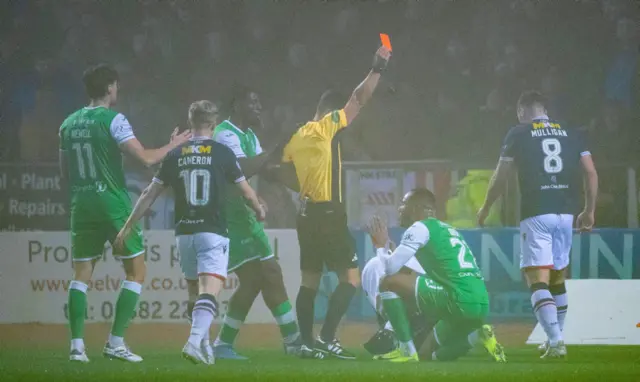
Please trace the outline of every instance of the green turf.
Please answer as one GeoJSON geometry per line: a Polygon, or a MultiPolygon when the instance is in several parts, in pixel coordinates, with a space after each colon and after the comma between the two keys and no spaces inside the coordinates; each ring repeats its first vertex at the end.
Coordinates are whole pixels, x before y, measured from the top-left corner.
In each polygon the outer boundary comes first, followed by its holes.
{"type": "Polygon", "coordinates": [[[640,381],[640,347],[570,347],[568,361],[542,361],[538,359],[533,347],[508,350],[509,363],[498,365],[487,360],[484,355],[473,355],[452,363],[436,363],[392,364],[381,361],[372,361],[363,353],[358,361],[324,360],[302,360],[285,356],[274,350],[260,350],[248,351],[244,353],[252,358],[248,361],[219,361],[215,366],[192,365],[180,357],[179,350],[137,349],[146,358],[142,364],[129,364],[105,359],[95,352],[90,353],[91,363],[86,365],[70,364],[65,353],[48,350],[22,350],[0,349],[0,381],[27,380],[65,381],[80,380],[86,382],[103,381],[184,381],[205,380],[209,381],[236,380],[304,382],[321,381],[370,381],[374,380],[397,381],[421,380],[426,381],[489,381],[493,382],[506,381],[514,382],[583,381],[615,382],[620,381],[640,381]]]}

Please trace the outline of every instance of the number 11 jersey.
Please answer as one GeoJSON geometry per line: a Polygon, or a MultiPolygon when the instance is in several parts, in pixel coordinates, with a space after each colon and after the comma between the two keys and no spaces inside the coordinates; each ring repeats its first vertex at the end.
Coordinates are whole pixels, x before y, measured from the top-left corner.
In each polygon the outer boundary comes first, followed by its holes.
{"type": "Polygon", "coordinates": [[[127,217],[131,211],[131,202],[126,185],[122,161],[122,155],[119,145],[135,137],[130,124],[122,114],[104,107],[85,107],[70,115],[61,125],[59,133],[60,140],[59,147],[67,159],[69,186],[71,194],[70,207],[72,221],[79,223],[106,222],[127,217]]]}
{"type": "Polygon", "coordinates": [[[153,181],[173,188],[175,201],[175,227],[176,235],[187,235],[204,232],[209,232],[228,237],[226,214],[226,193],[228,184],[243,182],[245,178],[234,153],[226,146],[204,137],[198,137],[170,152],[164,160],[153,181]]]}
{"type": "Polygon", "coordinates": [[[548,214],[576,214],[579,209],[582,182],[580,158],[585,155],[590,155],[581,131],[570,129],[566,129],[558,123],[545,118],[535,119],[531,124],[520,124],[512,128],[506,136],[502,148],[500,160],[505,161],[513,161],[518,171],[518,178],[521,196],[521,221],[530,217],[548,214]]]}

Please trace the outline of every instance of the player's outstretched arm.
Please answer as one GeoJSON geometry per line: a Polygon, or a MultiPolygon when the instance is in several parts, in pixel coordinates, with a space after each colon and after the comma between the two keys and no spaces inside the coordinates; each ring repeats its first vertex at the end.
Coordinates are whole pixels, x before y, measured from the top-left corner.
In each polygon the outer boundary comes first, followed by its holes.
{"type": "Polygon", "coordinates": [[[505,160],[501,159],[498,163],[497,167],[490,181],[484,203],[480,209],[477,217],[479,226],[483,226],[491,208],[495,202],[502,194],[505,188],[508,179],[512,171],[513,163],[509,160],[505,160]]]}
{"type": "Polygon", "coordinates": [[[584,174],[585,205],[583,212],[578,217],[578,228],[582,231],[590,231],[594,224],[595,210],[598,188],[598,175],[594,163],[590,154],[581,155],[580,161],[584,174]]]}
{"type": "Polygon", "coordinates": [[[381,46],[377,51],[374,57],[372,68],[365,78],[354,90],[350,98],[344,108],[344,112],[347,120],[347,125],[351,123],[359,113],[361,108],[367,103],[372,96],[378,84],[381,74],[386,68],[391,52],[388,48],[381,46]]]}
{"type": "Polygon", "coordinates": [[[243,170],[244,175],[248,179],[259,173],[266,164],[270,157],[270,152],[268,153],[262,153],[256,156],[252,157],[238,158],[238,162],[239,162],[243,170]]]}
{"type": "Polygon", "coordinates": [[[133,210],[121,230],[118,234],[114,243],[114,249],[117,250],[121,249],[124,242],[129,235],[134,226],[146,213],[153,204],[157,198],[163,191],[165,186],[155,181],[153,181],[142,193],[138,199],[133,210]]]}
{"type": "Polygon", "coordinates": [[[236,183],[245,199],[248,200],[250,205],[256,214],[257,220],[260,221],[264,221],[266,214],[264,209],[259,200],[257,195],[253,189],[246,180],[243,180],[237,183],[236,183]]]}
{"type": "Polygon", "coordinates": [[[264,173],[266,179],[270,181],[276,181],[282,184],[288,188],[295,192],[300,192],[300,187],[297,176],[295,166],[291,163],[278,163],[274,164],[268,165],[264,173]]]}
{"type": "Polygon", "coordinates": [[[137,138],[134,137],[125,141],[120,144],[121,150],[134,157],[146,166],[151,166],[160,163],[169,152],[174,149],[187,142],[190,138],[192,134],[189,130],[187,130],[179,134],[176,127],[171,137],[171,141],[166,145],[160,148],[154,149],[148,149],[144,148],[137,138]]]}

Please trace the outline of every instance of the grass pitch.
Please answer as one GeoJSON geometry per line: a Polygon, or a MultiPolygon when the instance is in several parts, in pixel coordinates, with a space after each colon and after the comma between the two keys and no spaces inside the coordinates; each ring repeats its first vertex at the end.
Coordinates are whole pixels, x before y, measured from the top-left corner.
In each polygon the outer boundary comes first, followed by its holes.
{"type": "Polygon", "coordinates": [[[86,365],[70,364],[66,352],[47,350],[14,350],[4,349],[0,351],[0,380],[7,381],[192,381],[198,380],[217,381],[235,380],[254,381],[372,381],[376,380],[397,381],[419,380],[426,381],[515,381],[519,382],[558,381],[640,381],[640,347],[570,347],[569,359],[565,361],[539,361],[534,347],[508,348],[509,363],[505,364],[496,364],[487,360],[485,354],[475,354],[453,363],[439,363],[425,362],[409,364],[393,364],[382,361],[373,361],[363,351],[357,361],[330,360],[302,360],[284,355],[277,349],[244,350],[244,354],[252,358],[248,361],[236,361],[220,360],[214,366],[194,365],[180,358],[180,349],[137,349],[146,358],[142,364],[130,364],[106,359],[101,356],[99,349],[89,353],[92,362],[86,365]]]}
{"type": "Polygon", "coordinates": [[[522,346],[530,330],[529,326],[515,329],[497,327],[498,338],[506,345],[508,364],[495,364],[482,352],[476,352],[455,362],[447,363],[424,362],[409,364],[394,364],[382,361],[373,361],[360,345],[373,333],[374,326],[353,325],[343,328],[341,337],[347,348],[358,351],[358,361],[332,360],[303,360],[283,354],[279,344],[279,334],[275,325],[249,325],[240,332],[239,351],[251,359],[247,361],[219,360],[214,366],[194,365],[182,359],[180,353],[188,332],[188,325],[141,325],[130,328],[128,337],[133,350],[146,359],[140,364],[130,364],[103,358],[101,352],[109,326],[88,326],[87,335],[88,354],[91,360],[89,364],[71,364],[68,360],[67,328],[63,325],[0,325],[0,381],[81,381],[85,382],[112,381],[124,382],[131,381],[270,381],[304,382],[327,381],[429,381],[502,382],[596,381],[601,382],[634,381],[640,382],[640,346],[569,346],[569,359],[562,361],[545,361],[539,359],[535,346],[522,346]]]}

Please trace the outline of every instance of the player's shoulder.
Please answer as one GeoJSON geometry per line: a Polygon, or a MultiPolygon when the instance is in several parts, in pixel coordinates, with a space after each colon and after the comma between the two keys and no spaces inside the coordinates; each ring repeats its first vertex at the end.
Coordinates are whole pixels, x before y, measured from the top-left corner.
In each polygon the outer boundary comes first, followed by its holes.
{"type": "Polygon", "coordinates": [[[526,132],[532,129],[534,124],[530,123],[519,123],[510,127],[507,133],[508,137],[510,134],[511,136],[524,134],[526,132]]]}
{"type": "Polygon", "coordinates": [[[300,125],[297,131],[298,132],[305,135],[312,135],[317,132],[319,132],[323,129],[329,126],[339,123],[341,118],[338,110],[328,113],[316,120],[311,120],[301,124],[300,125]]]}
{"type": "Polygon", "coordinates": [[[215,127],[213,133],[214,137],[219,134],[225,134],[229,133],[234,134],[233,130],[233,126],[231,124],[228,120],[224,120],[215,127]]]}
{"type": "Polygon", "coordinates": [[[93,108],[84,108],[84,111],[92,116],[93,119],[99,119],[108,124],[114,123],[112,122],[117,121],[127,121],[126,117],[122,113],[110,108],[106,107],[97,107],[93,108]]]}
{"type": "Polygon", "coordinates": [[[85,108],[81,108],[68,115],[63,121],[60,126],[61,131],[66,129],[76,121],[82,113],[84,109],[85,108]]]}
{"type": "Polygon", "coordinates": [[[425,220],[419,221],[414,222],[405,232],[403,236],[403,240],[414,240],[418,236],[422,235],[426,231],[428,234],[430,223],[430,218],[425,220]]]}
{"type": "Polygon", "coordinates": [[[324,125],[329,124],[346,124],[346,117],[343,109],[338,109],[330,112],[326,114],[318,121],[319,123],[324,125]]]}
{"type": "Polygon", "coordinates": [[[209,141],[212,146],[212,153],[218,153],[222,155],[230,155],[234,157],[235,159],[235,155],[232,149],[228,147],[228,146],[213,139],[209,141]]]}
{"type": "Polygon", "coordinates": [[[217,126],[214,130],[213,135],[213,139],[217,142],[230,142],[239,141],[239,137],[237,133],[230,124],[223,122],[217,126]]]}

